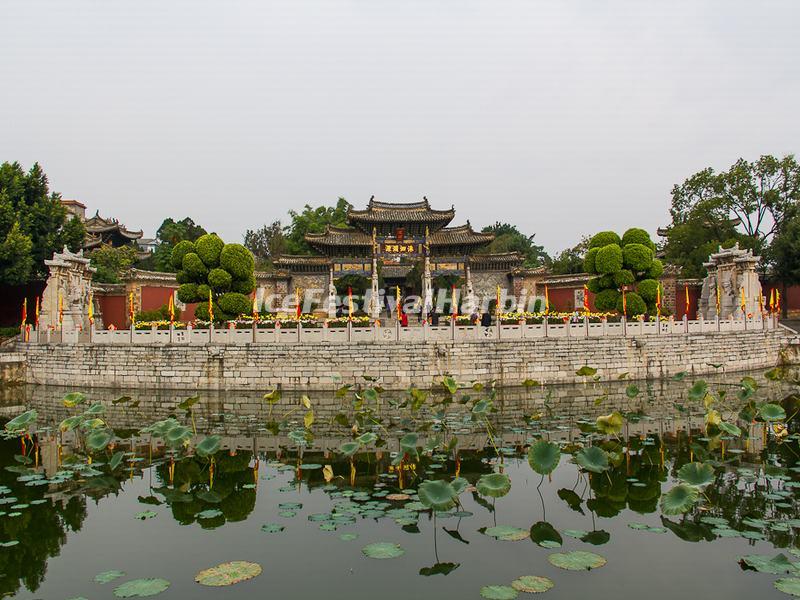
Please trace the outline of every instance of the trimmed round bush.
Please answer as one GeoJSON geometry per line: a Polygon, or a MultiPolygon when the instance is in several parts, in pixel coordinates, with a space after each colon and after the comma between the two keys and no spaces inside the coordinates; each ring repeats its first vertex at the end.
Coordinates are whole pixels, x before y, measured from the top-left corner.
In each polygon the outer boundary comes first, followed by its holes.
{"type": "Polygon", "coordinates": [[[208,278],[208,282],[210,286],[214,291],[219,292],[229,291],[233,280],[231,275],[223,269],[215,268],[209,272],[208,278]]]}
{"type": "Polygon", "coordinates": [[[621,269],[623,265],[623,250],[616,244],[609,244],[600,248],[596,254],[595,263],[597,272],[603,274],[612,274],[621,269]]]}
{"type": "Polygon", "coordinates": [[[626,269],[622,269],[613,274],[613,279],[614,283],[618,288],[624,285],[629,285],[635,283],[635,277],[632,271],[626,269]]]}
{"type": "Polygon", "coordinates": [[[586,273],[597,273],[596,269],[595,262],[596,255],[599,249],[595,247],[588,250],[584,258],[583,268],[586,273]]]}
{"type": "Polygon", "coordinates": [[[191,280],[186,272],[182,270],[177,271],[175,276],[177,284],[191,283],[191,280]]]}
{"type": "Polygon", "coordinates": [[[614,289],[617,287],[614,282],[613,275],[603,275],[599,277],[599,284],[602,289],[614,289]]]}
{"type": "Polygon", "coordinates": [[[242,244],[225,244],[220,255],[220,266],[231,274],[234,279],[242,280],[247,278],[253,273],[255,265],[253,256],[242,244]]]}
{"type": "MultiPolygon", "coordinates": [[[[214,322],[217,323],[227,321],[235,317],[224,312],[216,302],[213,302],[214,322]]],[[[206,302],[199,303],[195,309],[195,318],[202,320],[209,320],[208,305],[207,300],[206,302]]]]}
{"type": "Polygon", "coordinates": [[[601,284],[603,277],[595,277],[588,280],[587,285],[588,290],[593,293],[596,294],[605,289],[601,284]]]}
{"type": "Polygon", "coordinates": [[[197,288],[198,288],[197,284],[191,283],[185,283],[179,286],[177,294],[178,299],[183,303],[190,303],[197,302],[199,298],[197,288]]]}
{"type": "MultiPolygon", "coordinates": [[[[640,295],[634,292],[626,293],[626,306],[627,310],[625,316],[629,317],[641,315],[647,313],[647,305],[640,295]]],[[[621,313],[623,312],[623,305],[622,296],[621,293],[616,304],[616,310],[621,313]]]]}
{"type": "Polygon", "coordinates": [[[642,244],[628,244],[623,249],[623,262],[626,267],[637,272],[646,271],[650,269],[654,259],[654,255],[652,249],[642,244]]]}
{"type": "Polygon", "coordinates": [[[205,281],[208,274],[208,270],[200,258],[196,253],[187,253],[183,259],[183,269],[191,280],[196,282],[205,281]]]}
{"type": "Polygon", "coordinates": [[[255,290],[256,284],[255,276],[251,274],[248,278],[244,279],[239,279],[233,280],[231,287],[231,291],[247,295],[251,293],[255,290]]]}
{"type": "Polygon", "coordinates": [[[640,244],[655,250],[655,245],[652,241],[648,232],[640,228],[629,228],[623,235],[621,244],[623,247],[629,244],[640,244]]]}
{"type": "Polygon", "coordinates": [[[171,258],[171,263],[174,269],[181,269],[185,255],[195,252],[195,245],[190,241],[184,240],[175,245],[172,251],[171,258]]]}
{"type": "Polygon", "coordinates": [[[604,231],[596,234],[591,238],[589,246],[590,248],[601,248],[610,244],[620,245],[621,241],[619,235],[612,231],[604,231]]]}
{"type": "Polygon", "coordinates": [[[197,286],[198,301],[207,303],[211,289],[207,284],[201,284],[197,286]]]}
{"type": "Polygon", "coordinates": [[[649,278],[654,279],[659,279],[664,271],[664,267],[662,261],[656,258],[655,257],[647,274],[649,278]]]}
{"type": "Polygon", "coordinates": [[[621,293],[614,289],[605,289],[596,294],[594,300],[595,307],[598,311],[605,312],[610,312],[616,310],[617,301],[621,293]]]}
{"type": "Polygon", "coordinates": [[[222,295],[219,299],[219,305],[222,310],[235,318],[243,314],[249,314],[251,310],[251,299],[247,296],[243,294],[234,292],[230,292],[222,295]]]}
{"type": "Polygon", "coordinates": [[[222,250],[225,245],[221,238],[215,234],[206,234],[198,238],[195,242],[196,252],[205,265],[209,268],[217,267],[220,263],[220,255],[222,250]]]}
{"type": "Polygon", "coordinates": [[[656,300],[658,286],[659,284],[655,279],[646,279],[639,282],[637,285],[636,293],[640,295],[649,306],[654,304],[656,300]]]}

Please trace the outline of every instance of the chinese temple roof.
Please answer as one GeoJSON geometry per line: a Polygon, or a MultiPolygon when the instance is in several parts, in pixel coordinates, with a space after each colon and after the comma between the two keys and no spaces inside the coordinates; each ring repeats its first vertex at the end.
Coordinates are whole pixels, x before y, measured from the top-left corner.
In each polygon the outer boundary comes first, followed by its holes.
{"type": "Polygon", "coordinates": [[[84,221],[84,225],[86,230],[86,238],[84,244],[85,249],[93,249],[105,243],[116,247],[126,245],[143,237],[143,231],[131,231],[127,229],[115,219],[106,219],[101,217],[98,212],[92,217],[84,221]]]}
{"type": "Polygon", "coordinates": [[[347,217],[349,223],[359,226],[378,224],[427,224],[433,229],[446,226],[455,217],[455,211],[453,207],[447,210],[436,210],[431,208],[426,197],[421,202],[407,203],[392,203],[376,201],[373,196],[365,210],[359,210],[349,209],[347,217]]]}

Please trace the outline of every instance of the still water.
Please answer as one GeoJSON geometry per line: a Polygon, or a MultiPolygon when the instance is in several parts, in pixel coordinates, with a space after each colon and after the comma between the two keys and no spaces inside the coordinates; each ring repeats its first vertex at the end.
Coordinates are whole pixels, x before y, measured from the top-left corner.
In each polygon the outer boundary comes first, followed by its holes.
{"type": "MultiPolygon", "coordinates": [[[[779,441],[763,423],[737,420],[741,374],[707,378],[721,415],[741,427],[743,436],[706,436],[704,403],[688,399],[689,379],[646,384],[581,382],[571,386],[468,390],[434,395],[417,402],[404,392],[315,392],[305,401],[298,393],[264,402],[262,394],[202,393],[189,410],[177,406],[196,392],[86,390],[86,403],[68,409],[62,400],[71,389],[32,387],[5,390],[1,406],[4,421],[32,408],[39,414],[28,441],[10,436],[0,441],[0,592],[3,597],[61,599],[111,599],[119,585],[138,578],[162,578],[170,583],[156,598],[326,598],[339,599],[480,598],[483,586],[505,586],[525,575],[548,577],[554,585],[544,597],[563,598],[788,597],[772,585],[780,578],[797,577],[791,564],[779,575],[744,569],[738,558],[744,555],[785,556],[794,563],[800,517],[796,491],[800,484],[800,450],[794,433],[779,441]],[[171,415],[198,435],[219,434],[221,447],[212,459],[167,452],[162,441],[138,430],[171,415]],[[691,461],[712,464],[715,475],[686,514],[664,517],[659,501],[677,482],[677,470],[691,461]],[[103,405],[102,418],[114,432],[113,449],[95,453],[88,466],[84,440],[73,431],[58,434],[59,423],[98,402],[103,405]],[[433,515],[414,494],[422,480],[465,478],[471,485],[458,496],[459,506],[433,515]],[[236,559],[260,564],[261,575],[228,587],[207,587],[194,582],[198,571],[236,559]],[[560,464],[549,477],[535,473],[528,461],[528,446],[540,437],[560,444],[560,464]],[[601,568],[567,571],[550,564],[549,555],[576,550],[592,552],[608,561],[601,568]],[[611,464],[605,472],[591,474],[575,465],[572,453],[591,443],[607,449],[611,464]],[[494,472],[509,475],[509,493],[493,499],[474,488],[481,476],[494,472]],[[626,420],[619,434],[599,435],[594,429],[595,418],[617,410],[626,420]],[[367,557],[361,549],[377,541],[400,545],[402,555],[384,561],[367,557]],[[370,430],[377,438],[349,458],[339,447],[370,430]],[[410,432],[417,434],[418,456],[403,452],[399,440],[410,432]],[[514,527],[516,542],[490,536],[496,526],[514,527]],[[96,576],[111,570],[125,573],[106,583],[95,583],[96,576]],[[113,471],[108,459],[119,450],[127,454],[113,471]],[[489,412],[474,411],[478,399],[491,399],[489,412]],[[20,463],[22,451],[35,462],[20,463]]],[[[780,402],[794,388],[756,376],[760,385],[751,400],[780,402]]]]}

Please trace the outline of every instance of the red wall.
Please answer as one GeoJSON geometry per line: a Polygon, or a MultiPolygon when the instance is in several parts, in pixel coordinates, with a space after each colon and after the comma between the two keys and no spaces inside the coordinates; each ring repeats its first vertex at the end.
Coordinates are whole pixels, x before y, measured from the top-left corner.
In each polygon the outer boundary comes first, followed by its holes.
{"type": "MultiPolygon", "coordinates": [[[[574,294],[575,290],[582,289],[582,285],[577,286],[558,288],[548,288],[548,293],[550,308],[551,311],[560,312],[572,312],[576,311],[574,294]]],[[[589,301],[590,311],[594,311],[594,294],[589,291],[589,301]]],[[[577,310],[582,310],[582,307],[578,307],[577,310]]]]}
{"type": "Polygon", "coordinates": [[[175,291],[174,288],[164,287],[147,287],[143,286],[141,289],[141,310],[144,311],[156,310],[168,304],[170,295],[175,291]]]}
{"type": "MultiPolygon", "coordinates": [[[[697,318],[698,305],[701,291],[701,288],[694,286],[688,288],[689,304],[688,318],[692,320],[697,318]]],[[[676,308],[675,319],[681,320],[686,312],[686,294],[685,287],[679,285],[676,289],[676,308]]]]}
{"type": "Polygon", "coordinates": [[[126,303],[126,297],[122,295],[110,296],[102,295],[104,296],[97,296],[97,300],[102,314],[104,326],[107,328],[112,324],[118,329],[124,329],[128,328],[128,315],[126,303]]]}

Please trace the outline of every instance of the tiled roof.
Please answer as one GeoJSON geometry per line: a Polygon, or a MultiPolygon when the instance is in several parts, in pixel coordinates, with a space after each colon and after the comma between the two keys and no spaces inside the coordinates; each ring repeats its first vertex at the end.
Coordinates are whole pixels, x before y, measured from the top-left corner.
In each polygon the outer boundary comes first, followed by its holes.
{"type": "Polygon", "coordinates": [[[348,220],[365,223],[376,222],[401,223],[420,222],[426,222],[444,224],[448,223],[453,219],[455,212],[453,207],[447,210],[432,210],[426,197],[421,202],[407,203],[390,203],[377,201],[371,198],[366,210],[357,210],[349,209],[348,214],[348,220]]]}
{"type": "Polygon", "coordinates": [[[507,252],[505,253],[475,254],[470,255],[470,264],[492,264],[512,262],[517,262],[521,264],[523,258],[521,254],[517,252],[507,252]]]}
{"type": "Polygon", "coordinates": [[[274,261],[275,267],[280,267],[298,265],[312,265],[317,266],[330,264],[330,259],[324,256],[302,255],[282,255],[274,261]]]}
{"type": "Polygon", "coordinates": [[[143,237],[143,231],[136,232],[128,230],[115,219],[106,219],[99,216],[99,212],[83,223],[87,233],[87,237],[109,232],[118,231],[124,237],[133,240],[135,240],[143,237]]]}
{"type": "Polygon", "coordinates": [[[472,229],[471,225],[468,223],[464,225],[455,227],[446,227],[431,234],[430,241],[431,246],[458,245],[466,244],[470,245],[479,244],[487,244],[494,240],[494,234],[490,233],[476,232],[472,229]]]}
{"type": "Polygon", "coordinates": [[[328,226],[325,232],[321,233],[307,233],[304,237],[311,245],[316,247],[316,243],[323,246],[370,246],[372,242],[371,237],[359,229],[328,226]]]}
{"type": "MultiPolygon", "coordinates": [[[[358,229],[328,226],[327,230],[323,233],[317,234],[306,234],[305,239],[315,248],[330,246],[354,246],[369,247],[372,242],[371,236],[358,229]]],[[[461,226],[453,227],[446,227],[432,233],[430,237],[431,247],[457,245],[482,245],[490,243],[494,238],[494,234],[489,233],[475,232],[469,223],[461,226]]]]}

